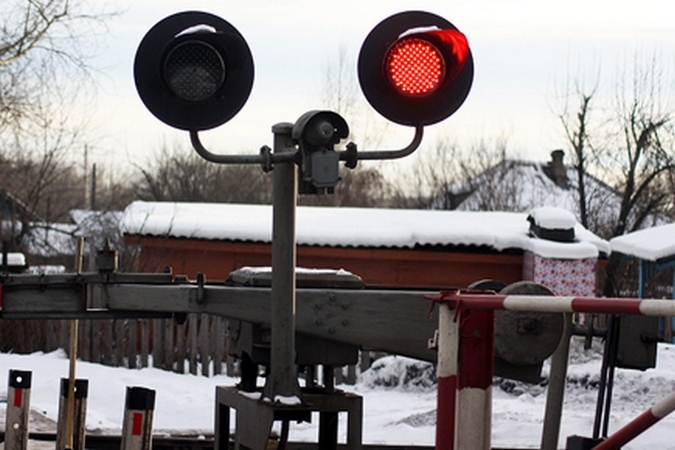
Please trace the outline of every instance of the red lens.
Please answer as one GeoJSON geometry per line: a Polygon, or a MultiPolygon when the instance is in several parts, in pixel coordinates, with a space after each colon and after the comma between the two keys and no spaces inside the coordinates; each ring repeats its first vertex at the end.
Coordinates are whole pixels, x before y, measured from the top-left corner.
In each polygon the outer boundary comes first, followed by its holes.
{"type": "Polygon", "coordinates": [[[385,63],[385,71],[393,87],[401,93],[412,96],[423,96],[434,92],[441,84],[445,76],[445,62],[439,50],[429,41],[416,37],[399,39],[388,51],[385,63]]]}

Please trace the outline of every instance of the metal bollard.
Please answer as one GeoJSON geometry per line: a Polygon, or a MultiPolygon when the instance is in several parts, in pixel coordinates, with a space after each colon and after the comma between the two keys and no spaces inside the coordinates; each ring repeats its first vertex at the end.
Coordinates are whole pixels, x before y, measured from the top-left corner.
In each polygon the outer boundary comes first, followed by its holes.
{"type": "Polygon", "coordinates": [[[146,388],[138,387],[127,387],[122,435],[121,450],[150,450],[152,447],[152,424],[155,400],[155,391],[146,388]]]}
{"type": "Polygon", "coordinates": [[[26,450],[28,442],[28,431],[30,404],[30,392],[32,377],[32,371],[9,370],[9,375],[7,405],[5,435],[5,450],[26,450]]]}
{"type": "MultiPolygon", "coordinates": [[[[88,380],[84,379],[76,379],[74,387],[74,403],[72,450],[84,450],[85,440],[85,426],[88,391],[88,380]]],[[[66,417],[68,409],[69,393],[69,379],[61,378],[58,422],[56,440],[56,450],[64,450],[66,447],[66,417]]]]}

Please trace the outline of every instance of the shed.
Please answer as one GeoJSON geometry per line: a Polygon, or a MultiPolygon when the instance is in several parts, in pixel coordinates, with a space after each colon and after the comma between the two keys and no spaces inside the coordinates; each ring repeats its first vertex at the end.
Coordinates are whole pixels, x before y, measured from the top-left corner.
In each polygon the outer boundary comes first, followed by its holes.
{"type": "MultiPolygon", "coordinates": [[[[612,238],[610,242],[612,251],[623,254],[629,257],[639,259],[638,295],[641,299],[645,294],[645,288],[648,280],[658,273],[666,270],[673,269],[673,285],[671,297],[675,300],[675,223],[640,230],[612,238]]],[[[675,327],[675,318],[665,328],[667,340],[673,340],[672,331],[675,327]]]]}
{"type": "MultiPolygon", "coordinates": [[[[478,280],[493,279],[508,283],[528,279],[540,282],[540,262],[549,261],[548,284],[557,294],[566,294],[579,283],[570,283],[569,269],[573,269],[585,291],[595,287],[597,259],[609,254],[609,244],[574,222],[574,239],[570,242],[561,242],[540,238],[530,232],[527,213],[520,213],[330,207],[298,207],[296,212],[297,266],[309,268],[343,269],[358,275],[371,287],[465,287],[478,280]],[[554,285],[556,280],[563,280],[570,286],[554,285]]],[[[201,272],[210,280],[225,280],[231,271],[247,266],[271,266],[272,206],[265,205],[147,202],[131,203],[126,209],[120,224],[127,244],[138,248],[137,270],[160,271],[170,265],[176,272],[194,278],[201,272]]]]}

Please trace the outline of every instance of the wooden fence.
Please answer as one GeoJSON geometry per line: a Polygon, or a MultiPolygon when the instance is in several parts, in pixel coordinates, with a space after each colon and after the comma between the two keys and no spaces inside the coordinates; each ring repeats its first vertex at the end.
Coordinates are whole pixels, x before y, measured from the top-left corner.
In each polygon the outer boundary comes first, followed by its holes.
{"type": "MultiPolygon", "coordinates": [[[[223,374],[238,376],[233,358],[227,356],[227,318],[204,314],[187,314],[184,321],[179,322],[173,319],[127,319],[105,320],[80,320],[79,325],[78,359],[115,367],[140,368],[153,367],[180,373],[208,376],[223,374]]],[[[41,351],[47,352],[69,348],[69,320],[0,320],[0,351],[26,354],[41,351]]],[[[357,367],[335,368],[335,383],[355,384],[357,375],[357,367]]],[[[360,370],[364,371],[382,354],[374,352],[361,352],[360,370]]]]}
{"type": "MultiPolygon", "coordinates": [[[[105,320],[81,320],[79,326],[78,359],[113,366],[133,368],[155,367],[180,373],[200,374],[206,376],[221,374],[227,361],[226,342],[227,320],[221,317],[203,314],[187,314],[184,321],[179,322],[173,319],[127,319],[105,320]]],[[[27,353],[38,351],[52,351],[59,348],[68,349],[69,331],[69,320],[26,321],[0,321],[0,350],[27,353]]]]}

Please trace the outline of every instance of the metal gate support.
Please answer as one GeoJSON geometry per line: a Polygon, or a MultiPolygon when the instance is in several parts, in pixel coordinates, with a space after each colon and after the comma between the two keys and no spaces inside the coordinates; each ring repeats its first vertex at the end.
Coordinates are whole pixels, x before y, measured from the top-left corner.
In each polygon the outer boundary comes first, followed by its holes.
{"type": "Polygon", "coordinates": [[[490,450],[492,401],[492,381],[494,370],[494,312],[489,310],[467,310],[463,312],[460,308],[459,319],[458,380],[457,407],[457,450],[490,450]]]}
{"type": "MultiPolygon", "coordinates": [[[[298,193],[298,178],[296,164],[292,161],[275,164],[273,174],[273,220],[272,235],[271,333],[270,370],[264,389],[265,396],[273,401],[280,397],[296,397],[299,403],[301,393],[297,378],[295,362],[296,282],[295,268],[296,264],[296,205],[298,193]]],[[[280,123],[273,126],[275,154],[291,153],[295,152],[292,136],[293,124],[287,123],[280,123]]]]}
{"type": "Polygon", "coordinates": [[[489,310],[466,310],[459,308],[455,311],[451,310],[450,306],[441,302],[439,317],[438,354],[438,380],[436,446],[436,450],[489,450],[491,446],[492,378],[494,370],[494,312],[489,310]]]}
{"type": "MultiPolygon", "coordinates": [[[[487,335],[488,329],[482,328],[477,324],[471,325],[470,312],[491,312],[499,310],[571,313],[575,312],[675,317],[675,302],[664,300],[621,298],[602,298],[562,296],[558,297],[530,295],[497,295],[487,292],[454,290],[441,292],[438,296],[428,297],[442,306],[440,320],[446,322],[450,315],[446,312],[455,310],[454,318],[458,323],[457,375],[457,389],[461,392],[463,384],[461,372],[469,366],[491,381],[493,370],[492,363],[487,361],[488,351],[478,337],[487,335]],[[465,348],[472,351],[471,356],[465,357],[461,351],[465,348]]],[[[439,442],[439,435],[447,441],[451,433],[437,432],[436,449],[441,450],[489,448],[490,414],[483,415],[486,426],[482,426],[476,422],[480,412],[488,409],[483,400],[491,401],[489,394],[459,396],[455,398],[447,392],[447,385],[441,390],[439,381],[439,402],[448,401],[439,411],[444,411],[444,419],[438,418],[437,427],[447,424],[453,402],[455,415],[454,442],[439,442]],[[488,447],[484,447],[481,437],[486,431],[488,447]],[[468,436],[464,442],[462,436],[468,436]]],[[[628,442],[675,409],[675,392],[597,446],[595,450],[618,448],[628,442]]],[[[442,342],[447,343],[452,335],[447,326],[439,324],[439,378],[441,374],[440,368],[444,366],[443,377],[448,379],[444,383],[451,383],[452,371],[452,361],[441,362],[441,358],[454,358],[454,350],[443,348],[442,342]]],[[[490,339],[482,339],[494,344],[494,327],[490,339]]],[[[494,324],[494,318],[490,320],[484,317],[481,322],[494,324]]]]}
{"type": "MultiPolygon", "coordinates": [[[[255,450],[263,450],[268,448],[269,431],[275,421],[287,422],[294,421],[311,421],[312,412],[319,412],[319,429],[327,427],[333,429],[334,413],[347,412],[347,433],[346,450],[362,450],[362,417],[363,401],[361,396],[336,390],[328,395],[320,389],[315,391],[307,390],[302,393],[303,405],[287,405],[262,401],[260,392],[247,393],[232,387],[218,386],[216,390],[215,441],[215,450],[227,450],[229,447],[230,417],[232,408],[235,412],[234,450],[238,450],[243,447],[255,450]]],[[[337,449],[337,427],[334,427],[335,434],[319,432],[318,449],[337,449]]],[[[284,436],[279,446],[287,444],[284,436]]]]}
{"type": "Polygon", "coordinates": [[[594,450],[608,450],[617,449],[629,442],[656,423],[675,410],[675,391],[661,401],[610,436],[598,445],[594,447],[594,450]]]}
{"type": "Polygon", "coordinates": [[[557,450],[560,433],[560,425],[563,408],[564,398],[567,382],[567,374],[571,341],[573,328],[572,318],[572,314],[566,312],[565,317],[565,325],[564,332],[558,347],[551,357],[551,364],[550,368],[543,428],[542,433],[541,446],[541,450],[557,450]]]}
{"type": "Polygon", "coordinates": [[[152,427],[155,403],[155,391],[153,390],[141,387],[127,387],[123,422],[121,450],[150,450],[152,447],[152,427]]]}
{"type": "Polygon", "coordinates": [[[439,322],[437,340],[438,357],[437,370],[437,413],[435,446],[436,450],[455,450],[456,425],[456,403],[458,346],[454,343],[458,342],[459,328],[457,320],[455,320],[454,313],[446,303],[440,303],[439,308],[439,322]]]}
{"type": "MultiPolygon", "coordinates": [[[[85,446],[85,428],[88,391],[88,380],[84,379],[75,379],[73,387],[74,389],[74,403],[72,409],[72,445],[71,450],[84,450],[85,446]]],[[[70,389],[70,383],[68,378],[62,378],[60,385],[60,396],[58,422],[56,437],[56,450],[63,450],[67,448],[66,437],[66,416],[72,408],[68,408],[70,389]]]]}
{"type": "Polygon", "coordinates": [[[28,441],[28,431],[30,404],[30,397],[32,377],[32,372],[28,371],[14,370],[9,370],[8,388],[5,436],[5,450],[26,450],[28,441]]]}

